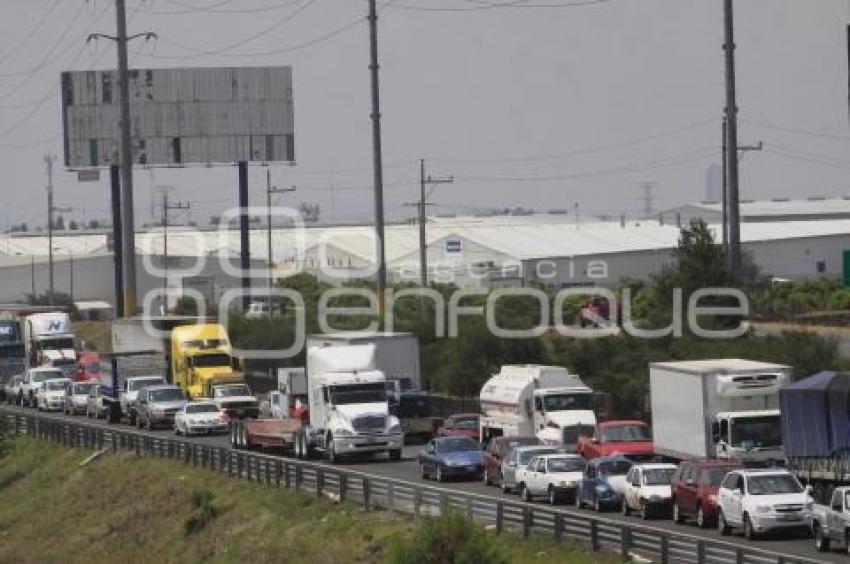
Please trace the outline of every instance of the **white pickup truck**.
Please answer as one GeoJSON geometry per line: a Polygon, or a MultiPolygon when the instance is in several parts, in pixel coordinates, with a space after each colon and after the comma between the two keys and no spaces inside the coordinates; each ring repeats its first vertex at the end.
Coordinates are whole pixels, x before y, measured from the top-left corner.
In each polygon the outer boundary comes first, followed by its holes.
{"type": "Polygon", "coordinates": [[[165,384],[165,380],[161,377],[157,376],[139,376],[125,379],[122,387],[119,393],[119,399],[121,414],[122,417],[126,417],[129,425],[135,426],[137,421],[137,414],[136,405],[140,391],[146,387],[153,385],[165,384]]]}
{"type": "Polygon", "coordinates": [[[829,505],[814,504],[807,511],[806,517],[815,539],[815,546],[818,551],[828,551],[831,546],[840,546],[846,553],[850,554],[850,486],[845,486],[834,489],[829,505]]]}

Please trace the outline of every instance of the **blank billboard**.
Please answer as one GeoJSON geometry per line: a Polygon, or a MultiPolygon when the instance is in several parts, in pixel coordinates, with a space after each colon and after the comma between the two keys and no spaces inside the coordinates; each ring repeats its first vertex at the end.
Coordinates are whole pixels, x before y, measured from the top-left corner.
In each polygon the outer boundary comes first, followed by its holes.
{"type": "MultiPolygon", "coordinates": [[[[294,118],[291,67],[263,67],[259,68],[209,68],[129,70],[130,117],[134,164],[153,166],[177,166],[185,164],[231,163],[241,161],[270,162],[294,162],[294,118]]],[[[102,167],[119,164],[120,113],[117,71],[72,71],[61,74],[65,164],[69,168],[102,167]]]]}

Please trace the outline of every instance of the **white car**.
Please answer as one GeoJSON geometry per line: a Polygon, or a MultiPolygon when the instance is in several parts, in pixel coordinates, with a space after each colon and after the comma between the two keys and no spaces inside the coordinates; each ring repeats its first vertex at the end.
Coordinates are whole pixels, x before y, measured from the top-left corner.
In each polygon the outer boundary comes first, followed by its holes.
{"type": "Polygon", "coordinates": [[[71,380],[67,378],[53,378],[45,381],[38,389],[36,393],[36,406],[39,411],[60,411],[64,410],[66,389],[72,384],[71,380]]]}
{"type": "MultiPolygon", "coordinates": [[[[524,445],[514,447],[501,463],[501,473],[502,475],[500,483],[501,490],[505,493],[509,493],[515,490],[519,491],[517,487],[519,482],[516,479],[517,474],[520,470],[524,470],[529,462],[535,457],[547,454],[566,454],[565,447],[561,447],[541,445],[524,445]]],[[[489,479],[486,475],[484,478],[485,482],[489,479]]]]}
{"type": "Polygon", "coordinates": [[[174,423],[174,430],[177,435],[183,434],[187,435],[200,434],[225,433],[230,429],[225,414],[220,411],[216,403],[209,401],[200,401],[187,403],[181,410],[176,413],[174,423]]]}
{"type": "Polygon", "coordinates": [[[585,459],[579,455],[571,454],[546,454],[533,457],[526,466],[517,470],[515,477],[519,493],[523,501],[530,502],[534,497],[545,496],[549,502],[554,505],[563,500],[570,502],[574,501],[578,485],[582,478],[586,465],[585,459]]]}
{"type": "Polygon", "coordinates": [[[74,382],[67,387],[64,399],[63,412],[67,415],[74,415],[86,413],[88,396],[90,392],[94,387],[98,386],[98,382],[94,381],[85,381],[81,382],[74,382]]]}
{"type": "Polygon", "coordinates": [[[29,407],[36,407],[36,395],[38,391],[43,385],[45,381],[52,379],[65,379],[64,375],[59,369],[44,367],[28,369],[25,374],[18,393],[18,401],[22,406],[29,407]]]}
{"type": "Polygon", "coordinates": [[[744,538],[750,539],[760,534],[779,529],[807,529],[804,511],[808,504],[813,503],[808,488],[804,488],[796,478],[788,471],[776,469],[742,469],[732,471],[723,479],[718,492],[718,529],[721,535],[727,535],[732,527],[743,529],[744,538]]]}
{"type": "Polygon", "coordinates": [[[627,516],[634,510],[639,512],[642,519],[646,519],[652,514],[658,514],[669,515],[672,509],[672,494],[671,479],[676,470],[676,466],[672,464],[648,464],[635,464],[629,471],[626,477],[622,506],[623,514],[627,516]]]}

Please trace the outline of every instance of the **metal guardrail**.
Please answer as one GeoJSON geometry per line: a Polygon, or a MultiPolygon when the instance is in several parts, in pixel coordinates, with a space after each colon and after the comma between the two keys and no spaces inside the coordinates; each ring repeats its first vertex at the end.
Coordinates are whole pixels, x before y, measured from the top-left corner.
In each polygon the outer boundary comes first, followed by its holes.
{"type": "Polygon", "coordinates": [[[538,534],[584,542],[593,551],[604,549],[616,551],[624,556],[639,555],[660,563],[681,562],[704,564],[796,564],[818,562],[814,559],[786,556],[768,551],[734,546],[730,544],[678,533],[666,533],[657,529],[562,511],[554,508],[441,489],[397,479],[376,476],[347,469],[255,452],[241,451],[225,447],[195,443],[181,438],[161,437],[130,430],[88,425],[84,423],[35,415],[4,412],[2,416],[12,432],[67,446],[135,452],[137,456],[157,456],[216,471],[232,477],[265,484],[271,487],[305,491],[332,498],[342,503],[355,503],[367,511],[377,509],[410,514],[417,519],[453,511],[490,526],[498,533],[509,529],[527,536],[538,534]]]}

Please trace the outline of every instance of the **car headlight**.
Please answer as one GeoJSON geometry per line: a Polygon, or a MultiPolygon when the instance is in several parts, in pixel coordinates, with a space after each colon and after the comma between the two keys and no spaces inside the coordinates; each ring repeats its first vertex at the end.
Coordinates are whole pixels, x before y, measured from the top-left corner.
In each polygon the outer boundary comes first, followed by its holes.
{"type": "Polygon", "coordinates": [[[709,494],[707,497],[708,502],[715,505],[717,504],[717,495],[715,494],[709,494]]]}
{"type": "Polygon", "coordinates": [[[810,499],[806,501],[805,506],[805,510],[808,511],[813,511],[813,507],[814,503],[813,500],[810,499]]]}
{"type": "Polygon", "coordinates": [[[768,505],[758,505],[756,508],[756,512],[759,513],[770,513],[772,509],[772,507],[768,505]]]}
{"type": "Polygon", "coordinates": [[[334,436],[351,436],[354,434],[351,430],[344,428],[337,428],[332,431],[334,436]]]}
{"type": "Polygon", "coordinates": [[[599,484],[595,486],[595,488],[596,492],[600,493],[604,493],[608,491],[609,491],[609,487],[607,485],[599,484]]]}

